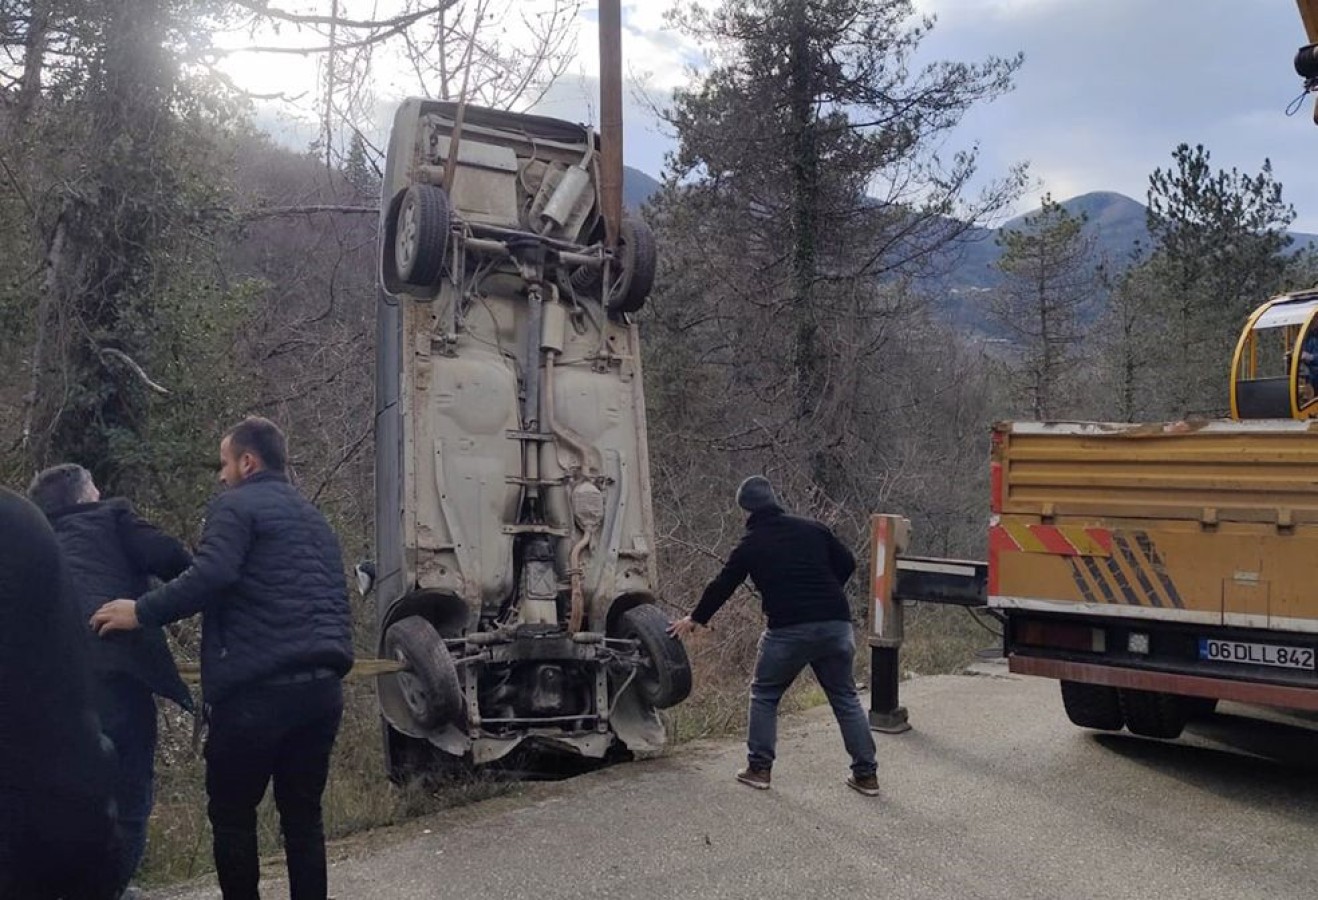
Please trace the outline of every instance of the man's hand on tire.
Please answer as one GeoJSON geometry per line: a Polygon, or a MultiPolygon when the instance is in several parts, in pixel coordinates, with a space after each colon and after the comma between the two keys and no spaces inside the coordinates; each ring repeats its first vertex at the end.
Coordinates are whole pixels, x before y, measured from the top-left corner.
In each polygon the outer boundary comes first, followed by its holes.
{"type": "Polygon", "coordinates": [[[694,632],[696,628],[701,626],[688,615],[674,621],[668,626],[668,634],[674,638],[681,638],[694,632]]]}

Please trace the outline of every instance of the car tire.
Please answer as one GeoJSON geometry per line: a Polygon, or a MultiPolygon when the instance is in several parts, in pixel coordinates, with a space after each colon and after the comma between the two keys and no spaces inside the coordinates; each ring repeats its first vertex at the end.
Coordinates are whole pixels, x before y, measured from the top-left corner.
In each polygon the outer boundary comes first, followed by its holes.
{"type": "Polygon", "coordinates": [[[399,281],[412,286],[427,286],[435,284],[443,271],[446,260],[452,220],[451,206],[446,192],[440,187],[423,184],[413,184],[395,201],[390,231],[384,252],[392,254],[392,266],[399,281]]]}
{"type": "Polygon", "coordinates": [[[1081,727],[1109,731],[1120,730],[1125,722],[1117,689],[1111,687],[1063,680],[1060,684],[1064,708],[1071,723],[1081,727]]]}
{"type": "MultiPolygon", "coordinates": [[[[616,258],[618,265],[609,299],[609,312],[617,314],[637,312],[643,307],[653,287],[657,268],[657,245],[652,231],[643,220],[628,218],[621,223],[616,258]]],[[[583,266],[574,270],[569,278],[574,292],[596,295],[600,290],[602,271],[583,266]]]]}
{"type": "Polygon", "coordinates": [[[384,650],[385,656],[403,662],[407,668],[394,675],[409,713],[420,727],[428,729],[457,720],[462,710],[463,698],[455,664],[443,640],[429,621],[420,616],[410,616],[392,624],[385,633],[384,650]]]}
{"type": "Polygon", "coordinates": [[[639,641],[642,660],[633,685],[642,701],[658,709],[669,708],[685,700],[692,690],[692,673],[689,659],[682,641],[669,635],[667,630],[672,621],[655,604],[643,603],[627,611],[620,616],[617,637],[639,641]]]}
{"type": "Polygon", "coordinates": [[[643,306],[652,291],[657,269],[657,248],[653,232],[643,220],[627,218],[622,221],[619,233],[618,257],[621,271],[609,298],[609,312],[618,314],[638,312],[643,306]]]}
{"type": "Polygon", "coordinates": [[[1172,694],[1131,689],[1121,689],[1119,693],[1121,705],[1127,728],[1134,734],[1146,737],[1164,739],[1174,739],[1180,736],[1187,722],[1188,710],[1181,697],[1172,694]]]}

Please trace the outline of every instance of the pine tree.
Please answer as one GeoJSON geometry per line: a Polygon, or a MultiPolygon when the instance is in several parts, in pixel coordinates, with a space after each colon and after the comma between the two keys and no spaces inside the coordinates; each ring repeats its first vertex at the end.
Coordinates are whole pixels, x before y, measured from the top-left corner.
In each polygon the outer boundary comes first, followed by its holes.
{"type": "Polygon", "coordinates": [[[754,411],[784,464],[799,467],[812,489],[837,497],[850,477],[844,445],[856,439],[860,372],[874,364],[892,333],[898,281],[926,272],[937,251],[964,236],[971,222],[1002,207],[1020,188],[1015,173],[972,200],[965,193],[977,165],[973,149],[943,161],[935,151],[969,108],[1007,91],[1020,58],[914,66],[913,58],[933,22],[915,20],[909,0],[727,0],[716,11],[691,10],[677,16],[677,25],[708,47],[712,64],[691,88],[678,91],[666,115],[679,140],[657,208],[673,286],[656,300],[658,310],[670,294],[698,324],[673,323],[687,340],[708,333],[718,348],[703,357],[708,366],[726,366],[729,400],[738,418],[754,411]]]}
{"type": "Polygon", "coordinates": [[[348,155],[344,163],[344,176],[363,199],[377,197],[380,191],[380,176],[372,164],[367,153],[366,144],[360,133],[354,132],[350,142],[348,155]]]}
{"type": "Polygon", "coordinates": [[[998,325],[1013,336],[1020,356],[1009,365],[1018,393],[1034,418],[1047,419],[1062,415],[1067,404],[1064,383],[1075,363],[1074,352],[1082,334],[1078,317],[1081,307],[1092,298],[1097,287],[1093,237],[1085,231],[1086,216],[1074,216],[1045,194],[1040,211],[1026,218],[1020,227],[1005,229],[997,239],[1003,253],[996,265],[1005,278],[991,305],[991,312],[998,325]]]}
{"type": "Polygon", "coordinates": [[[1166,373],[1171,387],[1169,414],[1213,413],[1225,410],[1231,351],[1249,312],[1278,290],[1289,264],[1285,252],[1292,241],[1286,230],[1296,214],[1282,198],[1282,185],[1274,179],[1268,160],[1256,175],[1212,169],[1208,150],[1181,144],[1173,151],[1174,167],[1151,174],[1148,195],[1148,226],[1157,250],[1146,265],[1158,286],[1155,301],[1170,328],[1166,373]]]}

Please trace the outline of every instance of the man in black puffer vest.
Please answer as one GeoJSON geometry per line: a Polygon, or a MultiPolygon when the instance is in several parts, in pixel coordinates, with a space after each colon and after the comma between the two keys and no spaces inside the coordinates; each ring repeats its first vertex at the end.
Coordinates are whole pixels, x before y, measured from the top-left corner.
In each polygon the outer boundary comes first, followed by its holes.
{"type": "Polygon", "coordinates": [[[118,896],[115,873],[118,859],[112,793],[112,755],[91,705],[85,626],[65,573],[54,533],[36,505],[0,487],[0,900],[110,900],[118,896]]]}
{"type": "MultiPolygon", "coordinates": [[[[161,628],[147,628],[98,638],[84,625],[93,677],[92,694],[103,732],[113,742],[116,755],[115,797],[122,840],[119,886],[126,886],[140,864],[146,845],[148,820],[153,803],[154,758],[157,740],[157,712],[153,694],[164,697],[191,711],[193,701],[177,670],[161,628]]],[[[148,591],[151,576],[166,581],[178,576],[191,562],[185,546],[137,516],[126,499],[103,501],[90,473],[78,464],[64,464],[41,471],[32,482],[27,492],[51,523],[62,551],[68,577],[78,599],[80,625],[107,601],[148,591]]]]}
{"type": "Polygon", "coordinates": [[[751,694],[748,734],[748,766],[736,776],[741,783],[761,790],[769,788],[776,749],[776,717],[780,699],[806,665],[811,667],[830,703],[852,762],[847,785],[865,796],[877,796],[876,749],[854,680],[855,637],[844,586],[855,570],[854,556],[824,524],[807,518],[789,515],[780,507],[769,480],[755,475],[740,484],[735,500],[749,514],[745,533],[717,577],[707,586],[693,613],[671,624],[669,633],[678,638],[707,623],[749,575],[761,596],[768,625],[761,638],[751,694]]]}
{"type": "Polygon", "coordinates": [[[203,616],[201,661],[203,697],[207,707],[206,779],[217,876],[225,900],[258,899],[259,865],[255,811],[272,779],[283,833],[292,900],[325,900],[328,892],[321,801],[344,704],[340,681],[352,666],[351,616],[339,541],[326,520],[287,480],[287,444],[281,431],[270,421],[252,416],[228,431],[220,444],[220,480],[227,488],[209,506],[201,541],[191,567],[176,580],[135,600],[119,599],[106,604],[91,619],[99,634],[174,621],[201,612],[203,616]]]}

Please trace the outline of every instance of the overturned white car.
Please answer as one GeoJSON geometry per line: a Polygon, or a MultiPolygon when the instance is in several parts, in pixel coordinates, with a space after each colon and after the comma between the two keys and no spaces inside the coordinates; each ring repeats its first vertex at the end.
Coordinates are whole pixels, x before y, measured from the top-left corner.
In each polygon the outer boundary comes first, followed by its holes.
{"type": "Polygon", "coordinates": [[[376,430],[377,521],[375,594],[381,654],[405,662],[405,671],[379,679],[389,767],[395,777],[460,761],[485,765],[527,744],[596,759],[659,748],[665,733],[655,710],[681,702],[691,690],[691,672],[683,645],[665,634],[668,618],[656,605],[654,544],[639,338],[628,316],[643,305],[656,273],[654,238],[641,220],[623,221],[616,250],[606,250],[599,192],[598,141],[592,129],[554,120],[426,100],[408,100],[395,116],[382,192],[376,430]]]}

